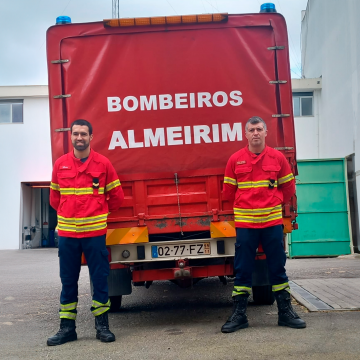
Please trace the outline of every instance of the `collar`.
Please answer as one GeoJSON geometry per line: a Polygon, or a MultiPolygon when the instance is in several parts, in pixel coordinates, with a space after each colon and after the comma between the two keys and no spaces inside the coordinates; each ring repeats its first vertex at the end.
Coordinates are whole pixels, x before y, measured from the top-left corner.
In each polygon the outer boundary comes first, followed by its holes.
{"type": "Polygon", "coordinates": [[[94,157],[94,152],[91,148],[90,150],[90,153],[86,162],[84,163],[82,163],[80,159],[76,158],[73,151],[70,154],[69,152],[70,156],[75,163],[78,164],[78,171],[80,172],[84,172],[87,168],[88,165],[94,157]]]}
{"type": "Polygon", "coordinates": [[[263,151],[258,155],[252,153],[249,149],[247,145],[245,149],[247,153],[252,159],[251,163],[254,165],[255,164],[261,160],[264,157],[268,150],[268,146],[266,144],[265,147],[263,151]]]}

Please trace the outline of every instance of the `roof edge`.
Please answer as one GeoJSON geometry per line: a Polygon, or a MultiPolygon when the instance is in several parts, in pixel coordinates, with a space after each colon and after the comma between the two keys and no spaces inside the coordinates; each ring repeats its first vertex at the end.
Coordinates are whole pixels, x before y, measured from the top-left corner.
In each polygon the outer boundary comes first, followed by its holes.
{"type": "Polygon", "coordinates": [[[14,98],[35,97],[48,97],[48,85],[24,85],[22,86],[0,86],[0,98],[14,98]]]}

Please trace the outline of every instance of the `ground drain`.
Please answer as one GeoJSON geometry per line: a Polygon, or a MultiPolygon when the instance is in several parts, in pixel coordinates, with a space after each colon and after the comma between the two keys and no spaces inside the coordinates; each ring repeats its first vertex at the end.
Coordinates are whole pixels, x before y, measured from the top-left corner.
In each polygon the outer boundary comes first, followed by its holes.
{"type": "Polygon", "coordinates": [[[289,282],[291,290],[296,292],[298,294],[309,303],[313,305],[318,310],[333,310],[333,307],[332,307],[325,303],[309,292],[295,283],[291,281],[289,282]]]}

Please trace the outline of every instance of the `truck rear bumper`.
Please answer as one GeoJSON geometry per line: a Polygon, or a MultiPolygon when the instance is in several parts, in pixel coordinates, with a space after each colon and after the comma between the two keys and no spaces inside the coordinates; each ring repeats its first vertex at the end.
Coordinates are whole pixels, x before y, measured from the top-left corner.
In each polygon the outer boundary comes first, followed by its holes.
{"type": "Polygon", "coordinates": [[[222,265],[216,265],[193,267],[175,268],[171,268],[151,270],[134,270],[132,273],[132,278],[133,282],[151,281],[162,280],[171,280],[185,278],[203,278],[219,276],[233,276],[233,264],[224,264],[222,265]]]}
{"type": "Polygon", "coordinates": [[[230,238],[208,238],[192,240],[184,240],[168,241],[128,244],[115,245],[109,246],[111,250],[111,264],[115,264],[119,263],[124,264],[142,263],[147,262],[176,261],[182,259],[204,259],[224,257],[233,257],[235,252],[235,236],[230,238]],[[189,253],[185,255],[181,253],[183,249],[189,253]],[[169,248],[168,255],[165,255],[166,250],[165,248],[169,248]],[[189,255],[190,249],[195,251],[189,255]],[[198,250],[204,251],[199,255],[198,250]],[[205,245],[207,248],[205,254],[204,250],[205,245]],[[201,243],[204,247],[200,247],[201,243]]]}
{"type": "MultiPolygon", "coordinates": [[[[176,266],[171,268],[145,269],[138,270],[134,269],[132,272],[132,281],[135,283],[139,282],[154,281],[172,280],[190,278],[204,278],[211,277],[234,276],[233,259],[227,259],[223,264],[203,266],[189,266],[187,261],[180,260],[176,262],[176,266]],[[180,267],[179,263],[183,261],[184,265],[180,267]]],[[[261,259],[257,258],[254,265],[252,280],[252,286],[261,286],[270,285],[268,270],[266,259],[261,259]]],[[[115,269],[125,267],[121,264],[113,264],[110,268],[115,269]]]]}

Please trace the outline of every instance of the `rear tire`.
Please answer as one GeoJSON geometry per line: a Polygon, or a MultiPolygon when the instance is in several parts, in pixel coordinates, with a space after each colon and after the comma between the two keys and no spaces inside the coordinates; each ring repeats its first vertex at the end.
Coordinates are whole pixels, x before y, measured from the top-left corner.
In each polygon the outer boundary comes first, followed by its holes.
{"type": "Polygon", "coordinates": [[[272,290],[272,286],[270,285],[266,285],[264,286],[253,286],[252,289],[254,303],[260,305],[271,305],[274,303],[275,299],[272,290]]]}
{"type": "Polygon", "coordinates": [[[110,312],[116,312],[120,311],[122,300],[122,295],[118,295],[120,296],[110,296],[110,301],[111,303],[110,308],[110,312]]]}

